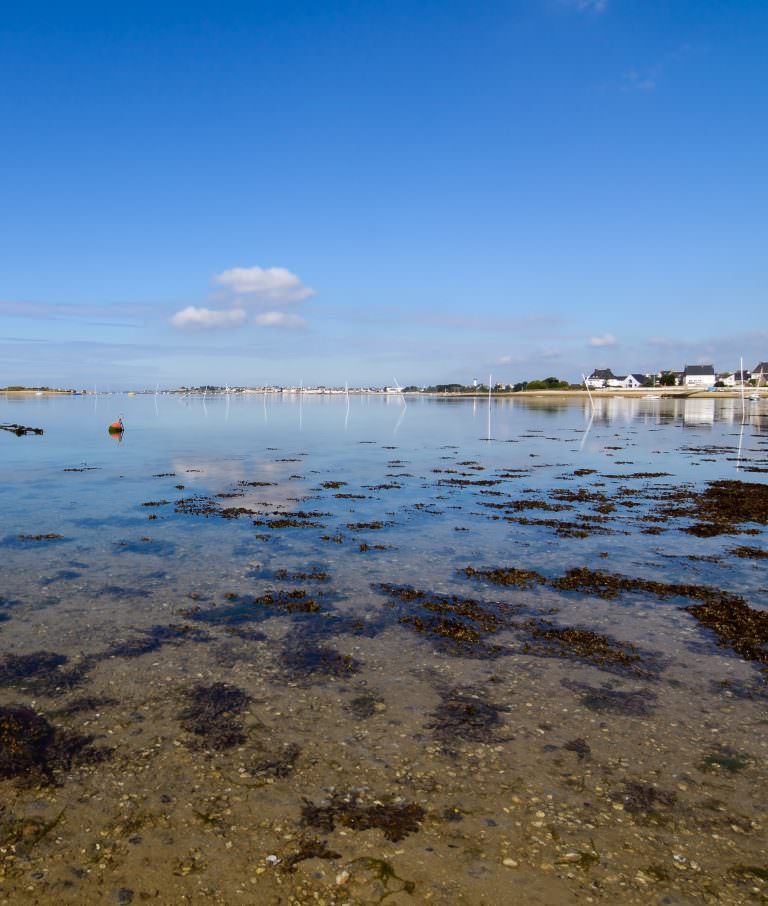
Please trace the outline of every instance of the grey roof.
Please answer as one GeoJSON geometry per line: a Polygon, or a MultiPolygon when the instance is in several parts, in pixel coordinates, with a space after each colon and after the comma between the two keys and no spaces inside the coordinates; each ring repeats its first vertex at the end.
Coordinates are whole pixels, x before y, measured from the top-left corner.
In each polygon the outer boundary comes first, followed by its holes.
{"type": "Polygon", "coordinates": [[[630,375],[636,379],[640,384],[645,383],[648,379],[645,374],[637,373],[633,373],[630,375]]]}
{"type": "Polygon", "coordinates": [[[760,362],[753,370],[752,374],[760,373],[764,374],[768,374],[768,362],[760,362]]]}
{"type": "Polygon", "coordinates": [[[714,365],[691,365],[693,366],[686,365],[684,375],[714,375],[714,365]]]}
{"type": "Polygon", "coordinates": [[[591,379],[601,379],[606,380],[615,378],[615,377],[610,369],[595,369],[589,377],[591,379]]]}

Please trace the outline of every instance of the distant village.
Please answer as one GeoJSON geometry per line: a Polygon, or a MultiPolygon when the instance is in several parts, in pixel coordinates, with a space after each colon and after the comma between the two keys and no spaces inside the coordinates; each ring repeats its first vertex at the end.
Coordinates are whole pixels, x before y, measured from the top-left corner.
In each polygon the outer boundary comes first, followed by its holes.
{"type": "Polygon", "coordinates": [[[755,387],[765,386],[768,379],[768,362],[761,362],[751,371],[747,370],[732,372],[716,372],[713,365],[686,365],[683,371],[662,371],[651,374],[644,373],[614,374],[610,368],[593,370],[584,383],[591,389],[634,389],[646,387],[668,387],[677,386],[695,389],[755,387]]]}

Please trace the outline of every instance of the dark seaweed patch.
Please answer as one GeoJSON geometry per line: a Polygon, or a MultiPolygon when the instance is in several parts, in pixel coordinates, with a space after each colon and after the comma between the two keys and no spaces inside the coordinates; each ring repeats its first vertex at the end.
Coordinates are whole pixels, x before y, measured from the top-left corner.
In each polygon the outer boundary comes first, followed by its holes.
{"type": "Polygon", "coordinates": [[[243,744],[246,738],[240,717],[252,699],[241,689],[222,683],[216,683],[209,686],[200,684],[191,689],[187,695],[188,705],[178,714],[182,727],[199,738],[201,745],[214,750],[220,751],[243,744]]]}
{"type": "Polygon", "coordinates": [[[624,791],[613,796],[614,801],[621,802],[626,812],[634,816],[640,816],[657,821],[675,807],[677,800],[676,794],[671,791],[666,791],[657,787],[634,781],[626,781],[624,785],[624,791]]]}
{"type": "Polygon", "coordinates": [[[551,519],[533,519],[526,517],[516,517],[508,516],[504,517],[507,522],[528,526],[540,526],[552,528],[559,537],[568,538],[586,538],[592,535],[600,534],[604,535],[613,534],[613,530],[604,524],[606,518],[586,515],[581,517],[579,521],[551,519]]]}
{"type": "Polygon", "coordinates": [[[519,512],[525,510],[561,511],[573,509],[572,506],[563,503],[553,504],[543,500],[535,498],[512,500],[497,503],[495,502],[481,502],[480,505],[487,508],[500,510],[508,512],[519,512]]]}
{"type": "Polygon", "coordinates": [[[316,838],[305,838],[300,841],[298,850],[285,857],[281,864],[281,870],[289,873],[294,871],[296,865],[302,861],[315,858],[324,859],[336,859],[341,858],[341,854],[329,849],[325,841],[321,841],[316,838]]]}
{"type": "Polygon", "coordinates": [[[258,597],[247,595],[240,596],[232,594],[227,596],[228,603],[224,606],[205,609],[200,608],[184,611],[182,615],[186,618],[214,625],[235,626],[245,623],[261,621],[273,615],[269,610],[292,614],[308,614],[320,611],[320,604],[303,589],[294,590],[277,590],[268,592],[258,597]]]}
{"type": "Polygon", "coordinates": [[[738,546],[729,552],[738,557],[746,559],[768,559],[768,551],[759,548],[748,546],[738,546]]]}
{"type": "Polygon", "coordinates": [[[719,600],[711,600],[684,608],[701,624],[716,634],[720,646],[729,648],[745,659],[768,665],[768,612],[752,609],[741,599],[726,598],[719,600]]]}
{"type": "Polygon", "coordinates": [[[31,427],[14,424],[0,424],[0,430],[4,430],[14,434],[20,437],[30,434],[37,435],[44,435],[44,430],[40,428],[31,427]]]}
{"type": "Polygon", "coordinates": [[[305,798],[302,810],[302,823],[331,833],[337,824],[356,831],[363,831],[374,828],[381,830],[388,841],[397,842],[418,831],[426,814],[424,809],[416,803],[390,803],[378,801],[369,804],[361,802],[359,794],[351,793],[346,796],[340,793],[333,793],[327,805],[317,805],[305,798]]]}
{"type": "Polygon", "coordinates": [[[656,701],[655,693],[644,691],[633,691],[629,692],[613,689],[609,686],[594,687],[584,683],[563,679],[560,684],[579,695],[582,705],[591,710],[601,713],[611,713],[630,716],[643,717],[651,714],[656,701]]]}
{"type": "Polygon", "coordinates": [[[236,519],[241,516],[256,515],[258,511],[244,507],[230,507],[222,508],[218,502],[209,496],[194,496],[180,499],[175,504],[174,512],[185,515],[202,516],[208,518],[212,516],[227,519],[236,519]]]}
{"type": "Polygon", "coordinates": [[[115,657],[132,658],[155,652],[169,644],[177,645],[186,641],[203,642],[209,640],[209,636],[204,632],[196,628],[174,624],[167,625],[156,625],[144,631],[139,635],[113,644],[100,655],[98,659],[103,659],[115,657]]]}
{"type": "Polygon", "coordinates": [[[269,529],[279,529],[295,527],[296,528],[323,528],[322,523],[307,520],[293,516],[288,516],[269,520],[264,523],[258,521],[254,521],[254,525],[266,524],[269,529]]]}
{"type": "Polygon", "coordinates": [[[469,487],[488,487],[498,485],[502,483],[502,479],[480,479],[458,478],[449,478],[447,479],[440,479],[436,482],[438,486],[469,487]]]}
{"type": "Polygon", "coordinates": [[[124,599],[141,598],[145,599],[150,597],[150,593],[145,589],[112,585],[107,585],[100,589],[99,594],[108,595],[115,598],[124,599]]]}
{"type": "Polygon", "coordinates": [[[115,547],[116,553],[132,553],[146,555],[156,555],[169,556],[175,552],[175,545],[168,541],[157,540],[149,537],[142,537],[137,540],[130,541],[126,540],[116,542],[115,547]]]}
{"type": "Polygon", "coordinates": [[[64,693],[80,684],[93,666],[92,660],[86,659],[76,666],[67,670],[60,669],[68,662],[68,658],[64,655],[46,651],[39,651],[24,655],[8,654],[0,664],[0,685],[18,687],[38,695],[54,695],[64,693]]]}
{"type": "Polygon", "coordinates": [[[110,751],[91,747],[94,737],[78,735],[55,727],[42,716],[30,708],[18,706],[2,706],[0,710],[0,779],[24,778],[53,783],[56,772],[69,770],[72,766],[95,764],[107,758],[110,751]]]}
{"type": "Polygon", "coordinates": [[[569,741],[563,745],[563,750],[574,752],[577,756],[579,762],[580,762],[591,757],[591,749],[588,743],[583,738],[576,738],[576,739],[569,741]]]}
{"type": "Polygon", "coordinates": [[[74,700],[53,712],[55,716],[68,717],[72,717],[85,712],[94,711],[107,707],[118,705],[118,700],[107,697],[84,696],[74,700]]]}
{"type": "Polygon", "coordinates": [[[280,659],[284,669],[295,679],[310,679],[315,676],[334,677],[340,677],[349,676],[359,671],[360,663],[353,657],[349,655],[343,655],[330,648],[300,640],[282,652],[280,659]]]}
{"type": "Polygon", "coordinates": [[[701,764],[701,770],[713,773],[726,773],[735,774],[744,770],[753,763],[753,759],[748,755],[727,746],[722,746],[705,756],[701,764]]]}
{"type": "Polygon", "coordinates": [[[452,655],[479,658],[495,657],[507,652],[502,646],[488,644],[486,637],[499,631],[504,625],[503,618],[518,609],[502,602],[491,604],[472,599],[425,591],[406,586],[398,586],[385,583],[373,587],[389,597],[393,605],[400,607],[401,611],[398,622],[414,631],[427,636],[442,650],[452,655]],[[403,604],[415,605],[403,612],[403,604]]]}
{"type": "Polygon", "coordinates": [[[330,575],[325,571],[318,568],[314,568],[308,571],[289,571],[285,569],[279,569],[275,571],[274,578],[281,581],[291,581],[296,582],[303,581],[323,583],[330,581],[330,575]]]}
{"type": "Polygon", "coordinates": [[[522,587],[530,587],[537,583],[550,586],[560,591],[575,591],[586,592],[610,600],[617,598],[622,592],[639,592],[660,598],[684,597],[730,605],[744,603],[741,597],[714,587],[677,583],[666,583],[650,580],[627,577],[585,567],[572,568],[561,577],[550,579],[534,571],[514,568],[500,568],[479,570],[469,566],[462,571],[470,578],[488,581],[495,584],[522,587]]]}
{"type": "Polygon", "coordinates": [[[82,573],[73,570],[62,569],[58,571],[56,574],[41,581],[41,586],[46,587],[60,581],[67,581],[82,577],[82,573]]]}
{"type": "Polygon", "coordinates": [[[440,704],[432,715],[432,722],[426,725],[428,729],[433,730],[435,737],[445,743],[450,743],[459,740],[490,743],[499,741],[496,733],[502,723],[500,715],[509,710],[507,706],[500,706],[489,702],[472,690],[456,688],[445,693],[440,704]]]}
{"type": "Polygon", "coordinates": [[[360,721],[371,718],[376,712],[376,707],[379,701],[375,694],[366,692],[354,697],[349,704],[349,708],[355,719],[360,721]]]}
{"type": "Polygon", "coordinates": [[[366,530],[379,530],[385,527],[385,525],[392,523],[385,523],[381,521],[373,521],[367,522],[348,523],[346,527],[351,531],[366,530]]]}
{"type": "Polygon", "coordinates": [[[259,777],[285,778],[292,773],[301,752],[300,747],[293,742],[284,746],[279,753],[264,757],[254,759],[248,766],[248,771],[251,775],[259,777]]]}
{"type": "Polygon", "coordinates": [[[547,581],[545,577],[534,571],[516,568],[500,568],[489,570],[476,570],[471,565],[462,570],[469,578],[488,581],[498,585],[525,588],[529,588],[538,583],[543,583],[547,581]]]}
{"type": "Polygon", "coordinates": [[[737,527],[743,523],[748,522],[768,525],[768,484],[733,480],[720,480],[709,483],[703,492],[679,492],[676,496],[677,505],[661,508],[660,512],[667,516],[692,518],[698,521],[682,530],[700,537],[709,537],[721,534],[754,533],[737,527]]]}
{"type": "Polygon", "coordinates": [[[20,534],[16,536],[16,540],[23,543],[50,543],[64,540],[64,536],[60,534],[50,532],[52,533],[32,534],[20,534]]]}
{"type": "Polygon", "coordinates": [[[643,654],[631,643],[623,642],[589,630],[575,627],[560,627],[546,620],[529,620],[519,625],[529,636],[523,647],[524,653],[550,657],[570,658],[586,662],[606,670],[619,670],[646,677],[652,674],[648,666],[649,656],[643,654]]]}

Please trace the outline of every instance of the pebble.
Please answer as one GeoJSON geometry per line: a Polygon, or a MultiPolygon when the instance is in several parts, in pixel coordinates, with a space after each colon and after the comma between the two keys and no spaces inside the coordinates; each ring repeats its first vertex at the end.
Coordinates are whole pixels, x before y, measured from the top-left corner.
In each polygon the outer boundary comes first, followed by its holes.
{"type": "Polygon", "coordinates": [[[503,865],[510,868],[516,868],[519,866],[519,862],[511,858],[504,858],[502,862],[503,865]]]}

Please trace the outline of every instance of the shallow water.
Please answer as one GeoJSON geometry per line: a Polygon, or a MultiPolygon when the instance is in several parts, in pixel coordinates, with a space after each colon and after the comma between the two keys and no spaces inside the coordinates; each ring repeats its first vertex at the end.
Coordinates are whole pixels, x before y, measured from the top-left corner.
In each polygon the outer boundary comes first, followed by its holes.
{"type": "MultiPolygon", "coordinates": [[[[0,435],[0,761],[0,902],[380,903],[497,904],[524,893],[525,903],[761,902],[768,889],[765,854],[766,650],[760,618],[767,608],[765,519],[758,507],[744,519],[715,513],[703,492],[717,480],[762,486],[768,466],[768,410],[753,403],[743,420],[740,400],[597,400],[594,413],[584,401],[407,399],[401,397],[159,396],[0,398],[0,421],[44,428],[43,436],[0,435]],[[615,589],[566,577],[576,567],[633,580],[615,589]],[[714,626],[697,607],[720,615],[744,612],[758,630],[714,626]],[[121,413],[128,428],[122,440],[108,435],[105,426],[121,413]],[[497,570],[528,570],[499,584],[497,570]]],[[[745,506],[760,495],[747,486],[745,506]]]]}

